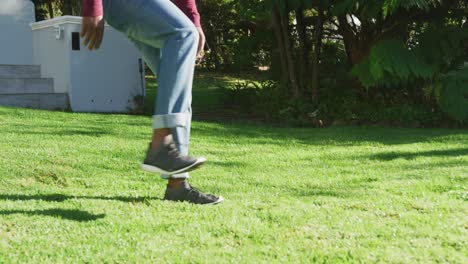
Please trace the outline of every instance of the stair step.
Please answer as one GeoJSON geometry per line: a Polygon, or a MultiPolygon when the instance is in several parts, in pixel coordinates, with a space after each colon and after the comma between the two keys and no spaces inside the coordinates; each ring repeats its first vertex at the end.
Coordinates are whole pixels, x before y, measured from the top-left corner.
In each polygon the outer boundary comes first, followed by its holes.
{"type": "Polygon", "coordinates": [[[33,94],[42,93],[53,93],[53,79],[51,78],[0,78],[0,94],[26,94],[35,93],[33,94]]]}
{"type": "Polygon", "coordinates": [[[0,78],[40,78],[41,76],[41,69],[39,65],[0,65],[0,78]]]}
{"type": "Polygon", "coordinates": [[[38,109],[53,110],[65,110],[69,109],[69,100],[67,94],[50,93],[48,94],[16,94],[0,95],[0,105],[4,106],[8,106],[28,108],[38,109]]]}

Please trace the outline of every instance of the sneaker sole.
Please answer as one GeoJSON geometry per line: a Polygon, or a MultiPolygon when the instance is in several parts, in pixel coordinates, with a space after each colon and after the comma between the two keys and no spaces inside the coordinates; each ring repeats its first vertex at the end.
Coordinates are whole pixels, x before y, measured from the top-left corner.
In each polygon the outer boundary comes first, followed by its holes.
{"type": "Polygon", "coordinates": [[[170,175],[182,173],[187,172],[194,170],[198,168],[206,162],[206,158],[198,158],[196,162],[188,166],[175,171],[167,171],[161,168],[154,166],[155,165],[143,164],[141,165],[141,169],[148,172],[155,173],[165,174],[170,175]]]}
{"type": "MultiPolygon", "coordinates": [[[[202,204],[197,204],[200,205],[216,205],[223,202],[224,200],[224,199],[221,195],[220,197],[219,195],[218,200],[214,201],[214,202],[202,204]]],[[[164,198],[165,201],[176,202],[186,202],[190,203],[189,201],[181,201],[171,200],[164,198]]],[[[193,204],[194,204],[196,203],[191,203],[193,204]]]]}
{"type": "Polygon", "coordinates": [[[219,196],[217,201],[211,203],[203,204],[206,205],[215,205],[223,202],[224,200],[225,199],[221,196],[219,196]]]}

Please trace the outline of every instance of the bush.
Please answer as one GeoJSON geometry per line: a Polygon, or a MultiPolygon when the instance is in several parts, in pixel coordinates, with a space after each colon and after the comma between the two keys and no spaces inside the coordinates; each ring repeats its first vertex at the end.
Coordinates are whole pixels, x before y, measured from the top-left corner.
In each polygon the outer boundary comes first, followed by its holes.
{"type": "Polygon", "coordinates": [[[468,67],[464,67],[466,68],[460,70],[451,72],[446,75],[442,77],[440,84],[436,86],[437,91],[436,93],[438,101],[440,108],[452,118],[458,121],[463,122],[468,120],[468,67]]]}
{"type": "Polygon", "coordinates": [[[447,124],[447,117],[441,112],[427,104],[418,104],[393,95],[393,101],[384,96],[377,96],[371,100],[362,100],[350,81],[331,79],[326,79],[321,82],[323,86],[320,91],[321,100],[318,106],[311,104],[309,99],[305,96],[292,100],[288,100],[286,94],[287,89],[276,82],[270,81],[257,82],[245,81],[238,82],[228,87],[224,87],[227,94],[225,104],[252,117],[261,117],[269,121],[282,122],[296,126],[312,126],[358,124],[371,124],[418,127],[433,127],[447,124]],[[343,85],[348,82],[348,86],[343,85]]]}

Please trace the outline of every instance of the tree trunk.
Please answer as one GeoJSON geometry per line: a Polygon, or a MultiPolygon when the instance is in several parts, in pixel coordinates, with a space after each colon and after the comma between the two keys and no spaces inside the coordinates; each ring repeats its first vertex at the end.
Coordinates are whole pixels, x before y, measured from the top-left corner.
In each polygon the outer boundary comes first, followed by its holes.
{"type": "Polygon", "coordinates": [[[63,0],[62,2],[62,6],[61,10],[63,15],[74,15],[73,12],[73,3],[71,3],[75,0],[63,0]]]}
{"type": "Polygon", "coordinates": [[[47,17],[48,10],[45,10],[42,5],[43,3],[37,0],[35,0],[33,1],[35,8],[35,20],[37,21],[41,21],[46,19],[47,17]]]}
{"type": "Polygon", "coordinates": [[[291,85],[292,91],[292,99],[296,99],[298,98],[300,94],[299,87],[297,83],[296,75],[295,70],[293,58],[292,46],[291,41],[291,36],[290,32],[288,12],[283,16],[280,16],[280,20],[282,25],[282,30],[284,42],[286,58],[288,67],[289,80],[291,85]]]}
{"type": "Polygon", "coordinates": [[[277,7],[273,7],[272,13],[273,27],[275,34],[277,42],[279,52],[280,62],[281,62],[282,76],[281,78],[284,83],[286,83],[289,81],[288,72],[289,72],[288,67],[286,52],[285,42],[283,36],[284,36],[282,32],[283,31],[281,23],[280,15],[279,11],[277,7]]]}
{"type": "Polygon", "coordinates": [[[211,51],[212,59],[214,64],[214,68],[217,70],[220,70],[221,66],[220,65],[218,50],[217,39],[218,38],[214,37],[213,40],[211,47],[211,51]]]}
{"type": "Polygon", "coordinates": [[[357,29],[351,26],[348,21],[347,15],[339,15],[338,19],[340,27],[339,29],[343,38],[347,55],[351,66],[358,64],[369,54],[372,43],[372,38],[370,35],[372,34],[372,30],[368,28],[364,22],[362,25],[363,29],[358,36],[355,32],[357,29]]]}
{"type": "Polygon", "coordinates": [[[309,44],[307,36],[305,18],[304,20],[303,6],[295,10],[296,15],[297,27],[299,41],[300,49],[300,68],[298,82],[301,88],[305,91],[309,91],[309,82],[310,78],[307,76],[310,71],[309,60],[309,44]]]}
{"type": "Polygon", "coordinates": [[[324,13],[323,6],[319,3],[318,12],[318,16],[317,21],[315,25],[315,35],[314,33],[315,40],[313,58],[312,84],[312,101],[316,106],[319,101],[319,96],[318,92],[319,88],[320,58],[322,42],[323,34],[324,17],[324,13]]]}
{"type": "Polygon", "coordinates": [[[49,0],[48,2],[47,0],[47,5],[49,13],[50,18],[54,18],[54,13],[52,1],[54,0],[49,0]]]}

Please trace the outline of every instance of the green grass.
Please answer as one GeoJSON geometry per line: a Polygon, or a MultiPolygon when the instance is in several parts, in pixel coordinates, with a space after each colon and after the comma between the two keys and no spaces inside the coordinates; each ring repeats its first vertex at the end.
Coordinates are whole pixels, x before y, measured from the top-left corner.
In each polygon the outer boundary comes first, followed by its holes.
{"type": "Polygon", "coordinates": [[[166,183],[157,176],[142,172],[139,168],[151,131],[149,117],[118,115],[63,113],[0,107],[0,263],[217,263],[393,262],[397,263],[434,262],[467,263],[468,130],[335,127],[319,129],[291,128],[235,123],[193,122],[192,154],[205,156],[210,160],[207,165],[192,173],[191,183],[205,191],[223,195],[227,201],[217,206],[201,206],[161,201],[166,183]]]}

